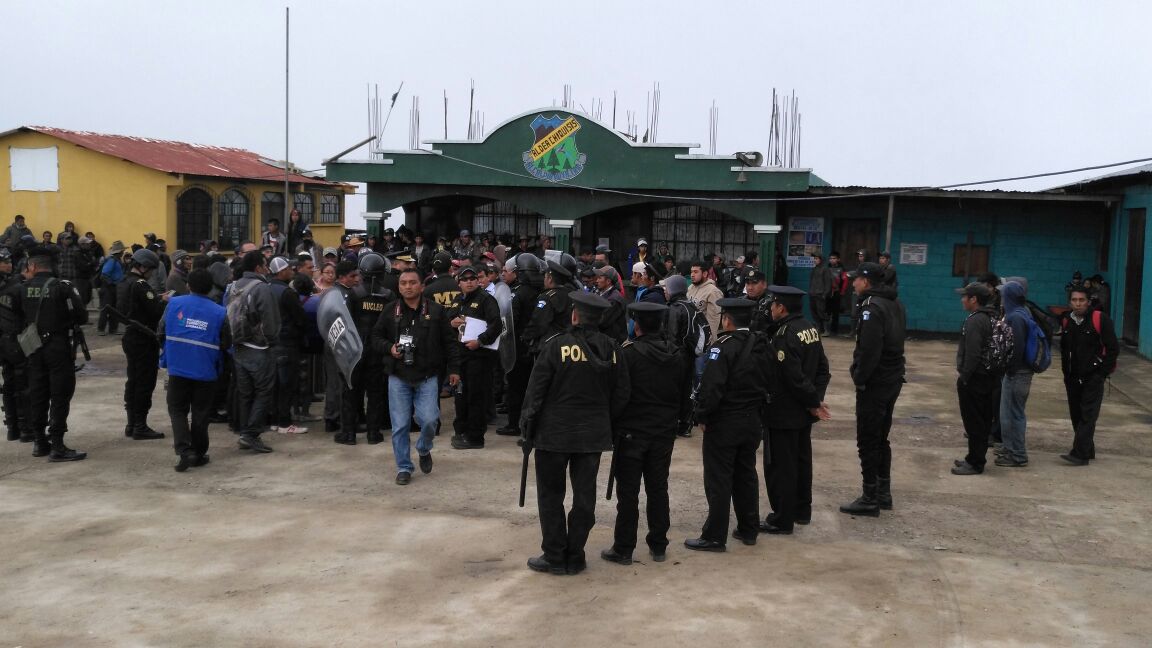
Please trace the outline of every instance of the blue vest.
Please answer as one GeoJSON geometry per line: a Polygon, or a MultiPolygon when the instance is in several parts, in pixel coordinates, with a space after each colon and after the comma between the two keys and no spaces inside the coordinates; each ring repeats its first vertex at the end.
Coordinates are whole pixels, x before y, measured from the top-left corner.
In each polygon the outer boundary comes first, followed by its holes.
{"type": "Polygon", "coordinates": [[[220,374],[222,363],[222,353],[220,349],[221,328],[226,325],[226,309],[205,297],[193,294],[171,298],[164,316],[165,344],[160,366],[167,368],[170,375],[201,381],[215,381],[220,374]]]}

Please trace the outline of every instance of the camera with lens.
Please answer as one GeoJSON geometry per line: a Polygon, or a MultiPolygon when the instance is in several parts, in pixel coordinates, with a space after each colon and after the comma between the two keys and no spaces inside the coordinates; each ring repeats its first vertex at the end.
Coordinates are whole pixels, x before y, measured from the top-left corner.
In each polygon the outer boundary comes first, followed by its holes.
{"type": "Polygon", "coordinates": [[[400,335],[397,347],[401,354],[404,366],[412,366],[414,363],[414,357],[415,341],[412,335],[400,335]]]}

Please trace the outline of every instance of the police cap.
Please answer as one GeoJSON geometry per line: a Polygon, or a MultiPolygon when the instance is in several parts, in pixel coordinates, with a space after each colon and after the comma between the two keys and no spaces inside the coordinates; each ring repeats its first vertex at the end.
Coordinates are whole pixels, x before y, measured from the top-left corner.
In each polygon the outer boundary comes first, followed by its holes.
{"type": "Polygon", "coordinates": [[[635,302],[627,304],[627,311],[630,313],[651,313],[667,311],[668,307],[665,305],[652,302],[635,302]]]}
{"type": "Polygon", "coordinates": [[[870,262],[865,262],[860,264],[852,275],[853,278],[859,277],[863,277],[871,279],[880,277],[883,275],[884,271],[883,267],[878,264],[870,262]]]}
{"type": "Polygon", "coordinates": [[[767,289],[774,301],[781,303],[790,312],[795,312],[799,310],[802,304],[802,297],[807,293],[801,289],[795,287],[783,285],[770,285],[767,289]]]}
{"type": "Polygon", "coordinates": [[[758,304],[755,301],[743,298],[723,298],[716,301],[716,304],[720,307],[722,311],[740,311],[747,312],[758,304]]]}
{"type": "Polygon", "coordinates": [[[749,270],[745,279],[746,283],[752,283],[763,282],[767,280],[767,274],[761,270],[753,268],[754,269],[749,270]]]}
{"type": "Polygon", "coordinates": [[[589,311],[598,313],[602,312],[610,307],[610,302],[604,298],[596,294],[580,290],[573,291],[568,295],[578,310],[589,311]]]}
{"type": "Polygon", "coordinates": [[[557,275],[564,279],[566,281],[571,280],[573,275],[569,270],[557,262],[549,260],[547,263],[547,272],[557,275]]]}

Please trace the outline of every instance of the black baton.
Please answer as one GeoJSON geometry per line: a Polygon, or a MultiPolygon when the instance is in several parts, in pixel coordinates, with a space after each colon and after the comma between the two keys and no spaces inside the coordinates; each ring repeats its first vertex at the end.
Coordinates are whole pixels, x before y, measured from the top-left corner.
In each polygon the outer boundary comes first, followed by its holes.
{"type": "Polygon", "coordinates": [[[523,454],[523,459],[521,469],[521,474],[519,494],[519,498],[518,503],[521,508],[525,506],[526,486],[529,462],[529,458],[531,450],[529,446],[525,443],[523,454]]]}

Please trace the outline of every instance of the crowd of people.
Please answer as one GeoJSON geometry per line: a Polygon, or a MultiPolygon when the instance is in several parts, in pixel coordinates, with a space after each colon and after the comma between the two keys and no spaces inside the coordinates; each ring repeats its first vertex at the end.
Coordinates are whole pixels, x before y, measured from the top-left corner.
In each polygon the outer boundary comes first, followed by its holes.
{"type": "MultiPolygon", "coordinates": [[[[812,424],[832,416],[824,398],[832,374],[821,337],[837,332],[842,308],[849,317],[856,342],[851,366],[862,486],[860,496],[839,508],[849,515],[876,516],[892,507],[890,429],[904,378],[905,314],[888,254],[873,264],[861,250],[855,272],[845,272],[836,253],[817,259],[808,294],[812,318],[804,317],[804,290],[769,283],[751,251],[729,267],[716,255],[680,263],[662,243],[652,253],[642,237],[619,265],[605,246],[572,254],[552,249],[551,240],[470,235],[432,242],[407,228],[345,238],[338,247],[321,248],[294,212],[285,228],[272,218],[258,241],[243,241],[231,256],[206,240],[195,253],[173,251],[151,233],[129,248],[115,240],[104,253],[90,232],[72,244],[72,223],[52,241],[26,234],[21,216],[0,237],[0,296],[5,418],[9,439],[32,442],[34,456],[69,462],[86,456],[64,444],[78,352],[88,353],[80,326],[88,322],[86,291],[99,288],[98,335],[121,334],[126,363],[124,436],[140,442],[165,438],[147,423],[161,367],[167,370],[165,397],[179,472],[209,464],[209,424],[227,423],[245,452],[272,453],[265,433],[300,434],[319,421],[337,444],[382,443],[390,430],[397,486],[432,471],[442,397],[456,399],[450,446],[463,452],[484,449],[489,426],[501,412],[508,418],[495,434],[517,437],[526,459],[533,457],[543,553],[527,561],[533,571],[575,574],[586,568],[585,545],[595,519],[596,486],[602,452],[613,451],[608,481],[618,500],[613,544],[600,557],[628,565],[636,548],[640,489],[646,491],[647,548],[654,561],[664,561],[669,540],[668,474],[674,443],[700,425],[707,514],[700,535],[684,542],[688,550],[724,552],[729,537],[751,546],[760,534],[787,535],[812,520],[812,424]],[[761,519],[756,455],[763,442],[763,478],[771,512],[761,519]],[[569,480],[573,494],[568,512],[564,502],[569,480]]],[[[988,275],[960,290],[966,318],[957,355],[957,391],[969,447],[952,471],[962,476],[984,472],[988,443],[1003,440],[995,465],[1027,466],[1024,413],[1032,374],[1047,368],[1042,357],[1056,335],[1076,438],[1065,460],[1083,466],[1095,458],[1093,437],[1106,377],[1116,364],[1117,344],[1112,325],[1081,282],[1069,288],[1070,311],[1055,323],[1027,301],[1027,280],[988,275]]]]}

